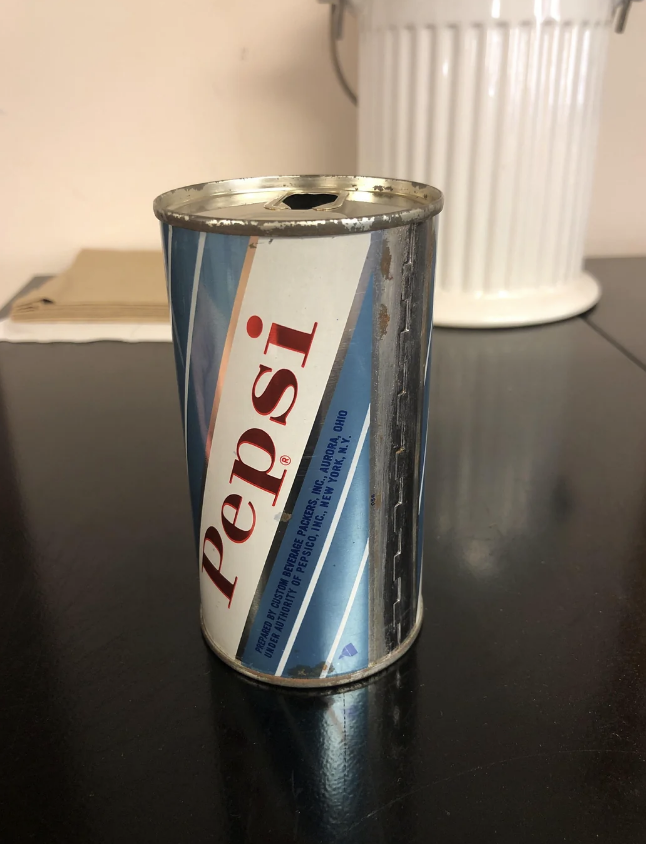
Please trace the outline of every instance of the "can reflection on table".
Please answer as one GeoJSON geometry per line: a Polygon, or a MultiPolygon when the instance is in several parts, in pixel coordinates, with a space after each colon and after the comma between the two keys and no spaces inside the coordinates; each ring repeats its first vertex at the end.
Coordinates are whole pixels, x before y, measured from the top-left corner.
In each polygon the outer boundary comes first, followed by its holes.
{"type": "Polygon", "coordinates": [[[203,633],[215,653],[238,670],[268,682],[301,686],[333,685],[358,679],[389,665],[409,647],[421,625],[421,530],[436,224],[443,197],[435,188],[403,181],[345,176],[259,177],[170,190],[154,202],[162,227],[189,480],[199,557],[203,633]]]}
{"type": "Polygon", "coordinates": [[[411,653],[375,678],[346,687],[310,690],[274,689],[227,671],[214,670],[209,677],[214,715],[212,755],[221,774],[222,787],[215,799],[222,801],[221,815],[226,821],[221,835],[228,841],[368,842],[424,841],[429,836],[421,808],[428,799],[428,789],[420,786],[429,773],[414,751],[421,739],[420,718],[426,711],[423,695],[418,694],[419,673],[416,653],[411,653]]]}

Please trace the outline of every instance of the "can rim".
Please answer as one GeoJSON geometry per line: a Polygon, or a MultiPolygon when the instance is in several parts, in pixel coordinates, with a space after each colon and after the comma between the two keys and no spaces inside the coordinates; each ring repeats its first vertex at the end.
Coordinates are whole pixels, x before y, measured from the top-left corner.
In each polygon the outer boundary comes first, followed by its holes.
{"type": "Polygon", "coordinates": [[[442,192],[437,188],[421,183],[406,180],[364,176],[332,175],[301,175],[256,177],[211,181],[170,190],[156,197],[153,204],[154,213],[159,220],[172,226],[199,231],[253,236],[298,237],[357,233],[375,231],[418,223],[441,212],[444,200],[442,192]],[[371,215],[341,218],[317,218],[303,220],[257,219],[237,219],[233,217],[210,217],[200,214],[182,213],[181,208],[201,193],[206,197],[220,195],[234,195],[253,189],[257,190],[287,188],[317,190],[331,189],[354,191],[360,190],[372,193],[388,193],[409,199],[416,204],[410,207],[371,215]]]}

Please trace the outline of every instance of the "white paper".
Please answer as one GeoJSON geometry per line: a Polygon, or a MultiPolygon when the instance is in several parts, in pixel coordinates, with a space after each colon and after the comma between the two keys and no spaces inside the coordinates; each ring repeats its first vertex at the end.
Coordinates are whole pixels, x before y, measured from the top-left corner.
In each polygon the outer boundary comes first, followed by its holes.
{"type": "Polygon", "coordinates": [[[172,337],[170,324],[162,323],[62,323],[15,322],[9,318],[0,321],[0,341],[20,343],[82,343],[106,341],[137,342],[172,342],[172,337]]]}

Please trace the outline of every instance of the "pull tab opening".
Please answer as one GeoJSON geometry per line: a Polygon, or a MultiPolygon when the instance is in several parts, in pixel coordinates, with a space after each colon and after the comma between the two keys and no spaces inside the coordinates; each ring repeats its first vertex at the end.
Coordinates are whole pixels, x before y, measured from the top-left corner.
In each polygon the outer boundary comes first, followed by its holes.
{"type": "Polygon", "coordinates": [[[324,193],[294,193],[283,197],[282,203],[292,210],[314,210],[330,204],[336,202],[338,198],[338,194],[324,193]]]}

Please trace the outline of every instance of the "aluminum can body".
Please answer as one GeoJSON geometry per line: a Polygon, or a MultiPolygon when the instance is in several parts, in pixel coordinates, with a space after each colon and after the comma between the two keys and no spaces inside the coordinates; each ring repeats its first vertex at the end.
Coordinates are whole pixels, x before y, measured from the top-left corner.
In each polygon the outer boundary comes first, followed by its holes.
{"type": "Polygon", "coordinates": [[[239,180],[181,189],[159,197],[154,208],[161,219],[188,473],[199,562],[203,633],[217,655],[242,672],[262,680],[294,686],[335,685],[364,677],[391,663],[410,646],[421,624],[422,509],[437,213],[443,200],[437,190],[412,183],[344,177],[274,177],[261,180],[239,180]]]}

